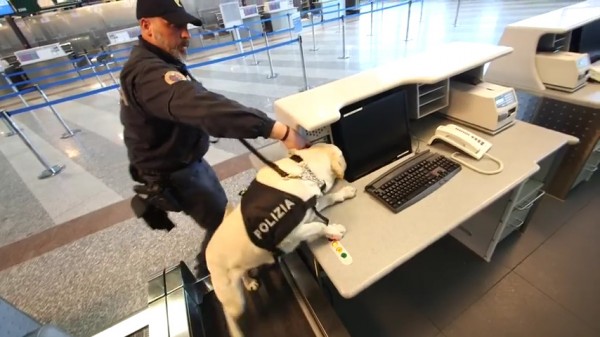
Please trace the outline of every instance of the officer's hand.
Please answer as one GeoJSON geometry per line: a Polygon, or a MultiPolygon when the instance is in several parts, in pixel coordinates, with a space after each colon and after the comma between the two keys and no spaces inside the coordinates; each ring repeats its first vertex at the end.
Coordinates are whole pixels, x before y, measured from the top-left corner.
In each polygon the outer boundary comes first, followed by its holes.
{"type": "Polygon", "coordinates": [[[271,138],[281,140],[288,149],[301,149],[307,147],[307,142],[298,132],[286,125],[278,121],[276,121],[272,130],[271,134],[271,138]]]}
{"type": "Polygon", "coordinates": [[[283,142],[285,146],[289,149],[302,149],[307,147],[307,142],[299,133],[292,129],[290,129],[288,136],[283,142]]]}

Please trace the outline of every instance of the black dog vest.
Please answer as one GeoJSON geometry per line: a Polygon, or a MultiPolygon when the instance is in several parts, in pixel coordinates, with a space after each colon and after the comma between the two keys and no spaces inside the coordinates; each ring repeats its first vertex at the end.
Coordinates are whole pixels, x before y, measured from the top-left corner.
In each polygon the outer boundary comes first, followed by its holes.
{"type": "Polygon", "coordinates": [[[248,188],[241,197],[241,211],[247,233],[253,243],[259,247],[272,252],[279,252],[278,245],[293,229],[301,223],[307,212],[310,208],[314,208],[316,204],[316,195],[306,201],[296,196],[263,184],[254,179],[251,183],[248,188]]]}

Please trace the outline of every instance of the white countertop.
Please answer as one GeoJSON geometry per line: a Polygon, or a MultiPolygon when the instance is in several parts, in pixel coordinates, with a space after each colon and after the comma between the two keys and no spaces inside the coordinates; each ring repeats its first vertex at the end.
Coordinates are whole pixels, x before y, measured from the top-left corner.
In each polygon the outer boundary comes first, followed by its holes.
{"type": "Polygon", "coordinates": [[[404,84],[434,83],[482,65],[494,59],[510,53],[513,48],[487,44],[456,42],[438,46],[422,53],[398,60],[394,62],[341,79],[295,94],[274,101],[274,109],[278,119],[294,126],[299,125],[309,132],[331,124],[340,118],[339,110],[344,106],[404,84]]]}
{"type": "Polygon", "coordinates": [[[525,27],[533,29],[542,29],[549,33],[564,33],[596,20],[600,17],[600,0],[589,0],[578,3],[546,13],[522,20],[508,25],[507,27],[525,27]]]}
{"type": "Polygon", "coordinates": [[[138,37],[134,37],[136,38],[131,38],[130,40],[117,42],[115,43],[108,44],[107,47],[112,47],[119,46],[127,44],[135,43],[135,42],[139,41],[138,37]]]}
{"type": "Polygon", "coordinates": [[[69,57],[70,56],[62,54],[64,55],[59,55],[42,59],[38,59],[26,62],[24,62],[20,63],[21,66],[25,66],[30,65],[47,62],[47,61],[51,61],[62,58],[69,59],[69,57]]]}
{"type": "MultiPolygon", "coordinates": [[[[537,47],[541,37],[548,33],[563,34],[600,19],[600,0],[588,0],[514,23],[506,26],[498,44],[513,47],[515,51],[507,56],[491,62],[484,77],[486,81],[515,88],[534,92],[549,96],[554,94],[554,90],[547,90],[540,78],[537,71],[536,62],[537,47]]],[[[567,98],[574,101],[581,101],[589,98],[594,99],[594,97],[578,94],[567,98]]],[[[584,102],[581,104],[598,107],[597,102],[584,102]]]]}
{"type": "MultiPolygon", "coordinates": [[[[432,194],[396,215],[364,192],[365,185],[400,162],[395,162],[352,183],[359,190],[355,198],[333,206],[324,212],[331,222],[343,224],[348,230],[341,242],[353,259],[352,265],[343,265],[329,248],[327,240],[319,239],[309,245],[317,260],[342,296],[349,298],[356,295],[423,250],[466,220],[511,190],[539,170],[538,162],[569,142],[574,143],[578,140],[571,136],[523,122],[518,121],[515,125],[494,136],[472,131],[493,143],[489,153],[502,160],[505,166],[504,171],[496,175],[483,175],[464,167],[456,176],[432,194]]],[[[419,121],[415,133],[420,139],[427,141],[434,132],[437,125],[450,123],[446,120],[433,115],[419,121]]],[[[430,151],[448,155],[455,151],[444,143],[435,142],[430,151]]],[[[427,148],[426,143],[420,143],[420,150],[427,148]]],[[[483,160],[476,165],[484,165],[483,160]]]]}

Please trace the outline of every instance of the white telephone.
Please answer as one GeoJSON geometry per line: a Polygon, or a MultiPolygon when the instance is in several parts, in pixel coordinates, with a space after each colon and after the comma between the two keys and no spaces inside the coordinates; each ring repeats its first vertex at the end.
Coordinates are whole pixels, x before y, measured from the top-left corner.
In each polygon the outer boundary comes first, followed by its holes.
{"type": "Polygon", "coordinates": [[[472,157],[478,160],[485,156],[498,163],[499,167],[498,169],[491,171],[484,171],[469,164],[457,158],[460,153],[456,152],[451,155],[453,159],[470,168],[480,173],[487,174],[497,174],[503,170],[503,162],[487,153],[487,151],[491,148],[492,144],[484,139],[470,132],[465,129],[453,124],[449,124],[447,125],[439,126],[436,130],[435,135],[429,140],[428,145],[431,145],[434,141],[438,139],[448,143],[463,151],[472,157]]]}

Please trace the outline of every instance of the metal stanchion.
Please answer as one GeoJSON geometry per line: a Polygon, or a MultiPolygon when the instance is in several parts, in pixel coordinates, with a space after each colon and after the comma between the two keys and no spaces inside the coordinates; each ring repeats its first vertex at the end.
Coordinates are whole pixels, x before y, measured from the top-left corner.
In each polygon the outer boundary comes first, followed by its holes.
{"type": "Polygon", "coordinates": [[[426,0],[420,0],[421,5],[420,6],[420,17],[419,22],[422,22],[423,13],[424,5],[424,1],[426,0]]]}
{"type": "Polygon", "coordinates": [[[5,118],[2,118],[3,121],[6,126],[8,131],[4,131],[0,133],[2,135],[6,137],[10,137],[16,134],[12,130],[12,128],[9,123],[5,118]]]}
{"type": "Polygon", "coordinates": [[[93,72],[94,73],[97,80],[102,87],[105,87],[104,83],[101,80],[97,74],[95,67],[89,58],[87,54],[84,54],[84,56],[88,64],[91,68],[93,72]]]}
{"type": "Polygon", "coordinates": [[[312,36],[313,44],[313,48],[309,50],[313,51],[317,51],[318,49],[316,46],[315,32],[314,23],[314,13],[312,12],[309,13],[311,21],[312,36]]]}
{"type": "Polygon", "coordinates": [[[234,26],[233,32],[234,37],[234,41],[235,40],[239,41],[237,43],[239,50],[240,53],[244,53],[243,44],[238,40],[241,40],[241,35],[240,35],[238,26],[234,26]]]}
{"type": "Polygon", "coordinates": [[[294,39],[292,34],[293,28],[291,20],[291,14],[289,13],[287,13],[288,23],[289,32],[290,40],[294,39]]]}
{"type": "Polygon", "coordinates": [[[379,1],[380,5],[380,21],[379,25],[380,25],[382,31],[384,28],[383,22],[384,16],[384,11],[385,13],[383,0],[381,0],[379,1]]]}
{"type": "Polygon", "coordinates": [[[256,54],[253,52],[255,51],[253,41],[252,32],[250,28],[249,27],[245,27],[248,31],[250,45],[254,62],[253,66],[254,65],[258,65],[259,63],[259,62],[256,58],[256,54]]]}
{"type": "Polygon", "coordinates": [[[265,39],[265,43],[267,50],[266,50],[269,63],[270,70],[270,74],[266,77],[269,79],[276,78],[278,74],[274,73],[273,68],[271,56],[270,52],[268,39],[267,34],[268,33],[264,32],[263,33],[265,39]]]}
{"type": "Polygon", "coordinates": [[[370,32],[369,36],[372,36],[373,34],[373,15],[374,5],[373,1],[370,1],[371,12],[370,15],[370,32]]]}
{"type": "Polygon", "coordinates": [[[408,41],[409,32],[410,24],[411,12],[412,4],[412,0],[410,0],[408,4],[407,22],[406,31],[405,41],[408,41]]]}
{"type": "Polygon", "coordinates": [[[302,37],[303,36],[299,35],[298,38],[302,67],[304,83],[304,87],[299,91],[304,91],[310,89],[307,78],[305,61],[303,48],[302,37]]]}
{"type": "Polygon", "coordinates": [[[345,15],[343,15],[341,16],[342,26],[342,33],[343,55],[338,59],[345,59],[349,58],[346,54],[346,32],[345,19],[345,15]]]}
{"type": "Polygon", "coordinates": [[[107,70],[109,75],[113,81],[115,83],[113,84],[118,84],[118,83],[114,76],[113,75],[108,63],[109,62],[104,62],[104,64],[107,70]]]}
{"type": "Polygon", "coordinates": [[[12,131],[18,134],[21,139],[26,145],[34,154],[40,163],[46,168],[38,177],[39,179],[43,179],[51,177],[56,175],[60,173],[65,167],[65,165],[58,165],[50,166],[46,160],[37,152],[23,132],[21,132],[11,119],[9,114],[4,110],[2,110],[2,116],[10,127],[12,131]]]}
{"type": "MultiPolygon", "coordinates": [[[[338,1],[337,6],[337,13],[338,19],[340,19],[340,4],[338,1]]],[[[338,20],[338,33],[341,29],[341,24],[340,20],[338,20]]],[[[323,11],[321,11],[322,19],[321,21],[323,21],[323,11]]]]}
{"type": "Polygon", "coordinates": [[[456,11],[454,23],[454,27],[456,27],[457,23],[458,16],[461,3],[461,2],[462,1],[458,0],[457,7],[456,6],[456,11]]]}
{"type": "Polygon", "coordinates": [[[3,73],[5,79],[15,93],[19,93],[18,96],[22,102],[26,107],[29,107],[29,105],[22,95],[20,94],[18,89],[15,84],[14,84],[10,78],[10,76],[5,76],[7,75],[3,73]]]}
{"type": "MultiPolygon", "coordinates": [[[[54,108],[52,105],[47,106],[49,107],[55,116],[56,117],[67,132],[62,135],[61,138],[64,139],[72,137],[77,133],[81,131],[80,129],[70,129],[68,125],[65,122],[60,115],[54,108]]],[[[42,96],[45,102],[48,103],[50,102],[48,98],[44,92],[39,86],[40,85],[35,84],[34,86],[42,96]]]]}

